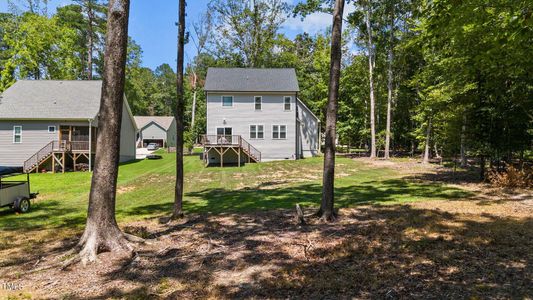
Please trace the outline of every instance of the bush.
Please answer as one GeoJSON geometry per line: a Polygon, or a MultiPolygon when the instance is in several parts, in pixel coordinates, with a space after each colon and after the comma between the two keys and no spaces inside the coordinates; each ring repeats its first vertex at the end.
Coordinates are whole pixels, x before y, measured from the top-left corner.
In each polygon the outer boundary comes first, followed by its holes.
{"type": "Polygon", "coordinates": [[[488,171],[487,178],[490,183],[495,186],[503,188],[529,188],[533,187],[533,171],[531,167],[526,167],[520,170],[512,165],[506,165],[505,170],[499,171],[494,169],[488,171]]]}

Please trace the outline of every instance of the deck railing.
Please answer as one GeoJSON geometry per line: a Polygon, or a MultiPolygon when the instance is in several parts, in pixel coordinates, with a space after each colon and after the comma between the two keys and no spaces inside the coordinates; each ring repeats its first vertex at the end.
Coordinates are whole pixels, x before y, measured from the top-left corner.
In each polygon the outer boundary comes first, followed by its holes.
{"type": "MultiPolygon", "coordinates": [[[[43,159],[47,158],[54,152],[85,152],[89,151],[89,141],[56,141],[58,140],[50,142],[34,154],[27,160],[24,163],[24,171],[27,172],[33,169],[36,165],[40,164],[43,159]]],[[[94,152],[96,148],[96,143],[93,141],[92,150],[94,152]]]]}
{"type": "Polygon", "coordinates": [[[242,148],[245,152],[256,160],[261,162],[261,153],[258,149],[253,146],[239,135],[201,135],[201,144],[209,146],[231,146],[238,147],[242,148]]]}

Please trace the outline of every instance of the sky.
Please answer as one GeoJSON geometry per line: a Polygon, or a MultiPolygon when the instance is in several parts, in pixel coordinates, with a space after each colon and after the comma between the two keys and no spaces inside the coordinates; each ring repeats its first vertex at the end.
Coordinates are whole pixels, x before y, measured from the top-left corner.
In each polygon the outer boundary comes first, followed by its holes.
{"type": "MultiPolygon", "coordinates": [[[[131,0],[129,27],[129,34],[141,47],[143,51],[142,61],[142,65],[154,69],[158,66],[164,63],[168,63],[175,69],[177,50],[176,42],[177,40],[177,28],[175,24],[177,22],[178,6],[178,0],[131,0]]],[[[291,38],[300,33],[306,32],[314,34],[325,29],[331,25],[332,19],[331,15],[320,13],[314,13],[301,22],[300,17],[294,18],[289,18],[283,25],[281,32],[291,38]]],[[[198,20],[199,16],[206,10],[209,0],[187,0],[187,7],[186,26],[189,26],[191,22],[198,20]]],[[[71,0],[49,0],[49,12],[53,13],[57,7],[71,3],[71,0]]],[[[192,41],[186,47],[185,58],[187,62],[195,55],[194,44],[192,41]]],[[[0,0],[0,12],[8,12],[7,0],[0,0]]],[[[284,0],[290,4],[295,4],[302,0],[284,0]]],[[[347,6],[346,12],[353,10],[353,7],[347,6]]]]}

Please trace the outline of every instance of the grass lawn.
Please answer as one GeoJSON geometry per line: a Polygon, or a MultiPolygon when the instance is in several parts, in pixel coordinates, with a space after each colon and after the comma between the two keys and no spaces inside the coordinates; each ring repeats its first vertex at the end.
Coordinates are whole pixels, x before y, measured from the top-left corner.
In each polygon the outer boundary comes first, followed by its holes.
{"type": "Polygon", "coordinates": [[[24,274],[62,259],[62,255],[75,245],[84,226],[90,183],[90,173],[32,174],[32,189],[41,193],[29,214],[17,215],[7,209],[0,211],[0,280],[19,284],[24,288],[16,291],[0,291],[13,299],[49,298],[72,299],[169,299],[293,298],[312,299],[328,297],[334,299],[356,298],[405,299],[413,298],[488,299],[531,299],[533,274],[533,198],[530,191],[500,193],[483,184],[469,182],[465,172],[458,176],[447,168],[432,165],[423,166],[411,160],[382,161],[378,160],[338,158],[336,172],[336,206],[341,208],[339,221],[327,225],[309,217],[304,227],[294,223],[294,204],[304,204],[308,213],[320,203],[322,158],[252,164],[242,167],[204,168],[198,156],[185,157],[185,201],[186,219],[164,224],[158,223],[158,217],[170,215],[173,200],[174,156],[162,152],[163,160],[144,160],[122,165],[119,174],[117,217],[123,230],[146,238],[150,243],[134,245],[137,254],[134,258],[111,252],[100,253],[95,267],[73,266],[66,270],[55,268],[24,274]],[[449,184],[450,174],[456,184],[449,184]]]}
{"type": "MultiPolygon", "coordinates": [[[[250,164],[243,167],[216,167],[204,168],[200,159],[196,156],[189,156],[184,159],[185,171],[185,199],[184,206],[186,213],[207,213],[248,212],[293,207],[297,202],[306,206],[317,206],[320,200],[321,192],[322,157],[295,161],[287,161],[250,164]]],[[[84,226],[90,186],[90,173],[77,173],[59,174],[31,174],[32,190],[41,193],[29,213],[17,215],[9,209],[0,210],[0,233],[34,229],[80,229],[84,226]]],[[[337,158],[336,202],[339,207],[349,207],[361,204],[394,204],[411,201],[458,198],[467,196],[468,192],[438,184],[416,183],[402,179],[398,171],[385,167],[371,167],[359,161],[343,158],[337,158]]],[[[117,218],[119,222],[132,221],[170,214],[173,202],[175,162],[173,154],[161,153],[163,160],[143,160],[121,165],[118,178],[117,218]]]]}

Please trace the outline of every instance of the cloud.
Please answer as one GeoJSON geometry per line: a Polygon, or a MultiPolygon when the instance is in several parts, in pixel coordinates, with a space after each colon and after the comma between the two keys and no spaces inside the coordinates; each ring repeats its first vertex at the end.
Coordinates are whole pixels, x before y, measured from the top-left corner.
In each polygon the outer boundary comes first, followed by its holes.
{"type": "MultiPolygon", "coordinates": [[[[285,30],[293,31],[298,33],[302,32],[306,32],[310,34],[315,34],[325,30],[332,25],[332,15],[320,12],[316,12],[309,15],[302,20],[298,15],[296,18],[289,18],[284,22],[283,26],[285,30]]],[[[349,14],[355,11],[355,6],[351,3],[346,5],[343,13],[345,20],[349,14]]],[[[290,0],[286,1],[290,3],[290,0]]]]}

